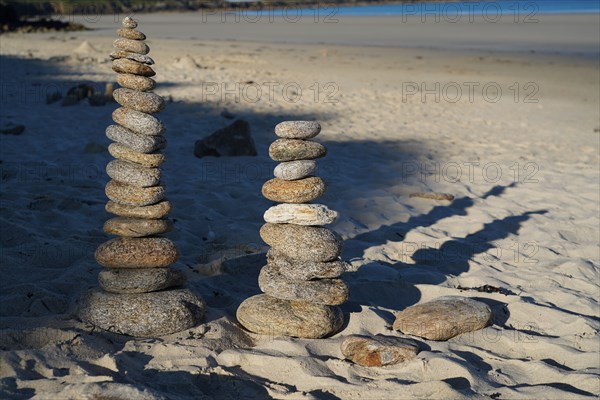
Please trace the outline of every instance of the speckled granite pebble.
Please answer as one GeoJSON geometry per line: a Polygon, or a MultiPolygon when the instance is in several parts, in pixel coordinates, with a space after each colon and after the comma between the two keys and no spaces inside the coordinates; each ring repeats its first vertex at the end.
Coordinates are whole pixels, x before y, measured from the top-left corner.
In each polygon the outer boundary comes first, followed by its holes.
{"type": "Polygon", "coordinates": [[[96,249],[95,256],[96,261],[101,265],[108,268],[155,268],[166,267],[176,262],[179,256],[179,254],[173,242],[166,238],[160,237],[128,238],[126,237],[118,237],[103,243],[96,249]]]}
{"type": "Polygon", "coordinates": [[[122,24],[123,28],[134,29],[138,26],[138,23],[132,18],[128,16],[122,20],[122,24]]]}
{"type": "Polygon", "coordinates": [[[258,280],[259,286],[262,292],[276,298],[288,300],[296,300],[309,301],[320,304],[333,305],[339,305],[345,302],[348,298],[349,293],[347,285],[340,279],[322,279],[306,281],[294,281],[280,274],[279,269],[273,264],[268,264],[261,269],[258,280]]]}
{"type": "Polygon", "coordinates": [[[154,65],[154,60],[150,56],[121,50],[116,50],[110,53],[110,57],[114,60],[115,59],[121,59],[123,58],[128,59],[144,64],[150,65],[154,65]]]}
{"type": "Polygon", "coordinates": [[[327,152],[326,148],[319,143],[307,140],[287,139],[278,139],[271,144],[269,148],[269,156],[276,161],[288,161],[314,159],[320,158],[325,156],[327,152]]]}
{"type": "Polygon", "coordinates": [[[341,350],[343,355],[348,359],[357,364],[368,367],[392,365],[407,361],[415,358],[419,351],[419,346],[417,342],[412,339],[389,336],[378,335],[372,336],[368,336],[352,335],[345,338],[341,344],[341,350]]]}
{"type": "Polygon", "coordinates": [[[121,204],[133,206],[145,206],[154,204],[164,199],[165,195],[165,190],[164,186],[155,186],[143,188],[118,182],[114,180],[110,180],[105,187],[105,192],[108,198],[113,201],[121,204]]]}
{"type": "Polygon", "coordinates": [[[325,225],[333,223],[339,214],[335,211],[330,209],[324,205],[318,204],[294,204],[284,203],[269,208],[264,214],[264,221],[272,223],[287,223],[299,225],[325,225]]]}
{"type": "Polygon", "coordinates": [[[140,76],[151,77],[156,75],[155,71],[149,66],[145,64],[126,58],[122,58],[113,60],[112,68],[115,72],[122,73],[132,74],[140,76]]]}
{"type": "Polygon", "coordinates": [[[315,121],[285,121],[276,125],[275,130],[275,134],[281,138],[298,139],[307,139],[312,138],[318,135],[321,131],[321,127],[319,123],[315,121]]]}
{"type": "Polygon", "coordinates": [[[106,221],[103,227],[104,233],[127,237],[141,237],[162,234],[168,232],[172,229],[172,223],[170,220],[162,219],[144,219],[120,217],[116,217],[106,221]]]}
{"type": "Polygon", "coordinates": [[[180,271],[169,268],[152,268],[148,269],[106,269],[101,271],[98,276],[100,285],[104,290],[113,293],[144,293],[156,291],[184,284],[186,280],[185,275],[180,271]]]}
{"type": "Polygon", "coordinates": [[[112,201],[108,201],[104,209],[109,213],[123,217],[146,219],[158,219],[166,217],[170,212],[172,207],[170,201],[165,200],[158,203],[146,206],[130,206],[117,203],[112,201]]]}
{"type": "Polygon", "coordinates": [[[260,230],[260,236],[266,243],[278,251],[291,258],[306,261],[318,261],[323,262],[335,260],[340,255],[342,248],[342,239],[338,234],[326,228],[285,224],[277,224],[265,223],[260,230]]]}
{"type": "Polygon", "coordinates": [[[117,75],[117,81],[122,87],[135,90],[144,91],[150,91],[154,89],[157,83],[152,79],[147,77],[128,74],[123,73],[117,75]]]}
{"type": "Polygon", "coordinates": [[[114,89],[113,96],[116,102],[125,107],[144,113],[154,113],[162,111],[165,106],[165,102],[163,98],[153,93],[138,91],[124,88],[114,89]]]}
{"type": "Polygon", "coordinates": [[[112,116],[113,120],[118,124],[136,133],[154,136],[163,134],[165,130],[165,126],[159,119],[148,114],[122,107],[120,107],[113,111],[112,116]]]}
{"type": "Polygon", "coordinates": [[[280,274],[289,279],[303,281],[315,279],[332,278],[338,277],[347,271],[351,271],[351,266],[347,263],[339,259],[327,262],[305,261],[290,258],[274,249],[270,249],[267,253],[267,263],[274,266],[278,269],[280,274]]]}
{"type": "Polygon", "coordinates": [[[148,46],[144,42],[140,41],[123,38],[117,38],[113,43],[114,47],[121,50],[132,52],[144,55],[148,54],[150,50],[148,46]]]}
{"type": "Polygon", "coordinates": [[[294,203],[305,203],[316,199],[325,193],[326,189],[326,184],[320,177],[309,177],[298,180],[288,181],[277,178],[271,179],[263,184],[262,191],[263,196],[270,200],[277,202],[294,203]]]}
{"type": "Polygon", "coordinates": [[[127,147],[134,151],[142,153],[151,153],[166,147],[166,141],[163,136],[152,136],[136,133],[128,129],[118,125],[109,125],[106,130],[106,137],[127,147]]]}
{"type": "Polygon", "coordinates": [[[104,330],[136,337],[155,337],[162,336],[188,329],[198,324],[204,316],[205,310],[205,304],[199,298],[187,289],[180,289],[147,293],[131,294],[118,294],[99,291],[94,291],[86,295],[79,305],[78,314],[82,320],[104,330]]]}
{"type": "Polygon", "coordinates": [[[119,182],[141,187],[146,187],[155,186],[159,184],[161,176],[161,171],[157,168],[147,168],[131,162],[116,159],[109,162],[106,167],[107,174],[114,180],[119,182]]]}
{"type": "Polygon", "coordinates": [[[115,158],[127,161],[133,162],[142,166],[150,168],[153,167],[159,167],[165,160],[165,156],[161,153],[154,153],[146,154],[137,152],[131,149],[126,146],[119,143],[111,143],[108,147],[109,153],[115,158]]]}
{"type": "Polygon", "coordinates": [[[288,180],[295,180],[304,178],[309,176],[315,174],[317,167],[317,163],[313,160],[298,160],[296,161],[282,162],[275,167],[274,172],[274,176],[281,179],[288,180]]]}
{"type": "Polygon", "coordinates": [[[343,324],[343,314],[338,307],[323,305],[302,301],[281,300],[264,294],[260,294],[247,299],[238,308],[236,316],[241,325],[251,332],[267,335],[309,338],[320,338],[331,335],[339,330],[343,324]]]}
{"type": "Polygon", "coordinates": [[[126,28],[122,28],[117,30],[117,35],[120,37],[133,40],[145,40],[147,36],[143,33],[134,29],[126,28]]]}

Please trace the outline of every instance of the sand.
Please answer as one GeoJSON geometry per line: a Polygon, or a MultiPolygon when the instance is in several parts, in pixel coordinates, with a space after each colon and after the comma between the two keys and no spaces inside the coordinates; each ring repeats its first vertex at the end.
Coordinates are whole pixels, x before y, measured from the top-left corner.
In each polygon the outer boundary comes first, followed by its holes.
{"type": "MultiPolygon", "coordinates": [[[[0,135],[1,204],[0,377],[2,398],[77,399],[88,398],[145,399],[260,398],[300,399],[477,398],[583,398],[599,395],[598,335],[599,193],[599,74],[591,49],[576,33],[552,47],[558,54],[529,54],[525,44],[509,53],[510,42],[501,42],[502,49],[464,51],[426,43],[393,48],[312,43],[308,31],[303,44],[262,41],[249,30],[244,41],[215,41],[208,37],[168,39],[174,15],[155,14],[139,25],[148,36],[158,81],[157,93],[170,100],[160,117],[167,126],[167,160],[163,167],[176,228],[170,236],[183,254],[176,267],[188,275],[190,289],[205,298],[209,309],[204,323],[188,331],[157,339],[136,340],[102,332],[77,320],[74,313],[78,296],[96,285],[99,268],[92,256],[96,247],[108,238],[100,228],[109,215],[104,211],[108,139],[103,135],[116,104],[103,106],[46,104],[46,93],[93,81],[99,89],[116,78],[107,60],[113,38],[111,30],[82,33],[2,36],[0,71],[2,75],[1,121],[25,124],[25,132],[18,136],[0,135]],[[344,275],[352,293],[344,307],[348,319],[340,334],[320,340],[263,337],[246,332],[235,322],[235,310],[242,300],[258,292],[257,276],[268,248],[258,236],[264,211],[273,204],[260,195],[261,184],[272,177],[273,163],[267,153],[276,123],[293,119],[319,119],[323,128],[318,140],[330,150],[318,172],[330,185],[322,202],[341,214],[333,228],[346,239],[343,255],[358,271],[344,275]],[[480,298],[493,309],[493,324],[483,330],[441,342],[418,340],[422,349],[416,359],[395,366],[367,369],[344,360],[339,345],[348,334],[404,336],[390,329],[396,313],[408,306],[448,294],[480,298]],[[247,119],[257,146],[258,157],[197,158],[193,155],[194,141],[234,121],[221,115],[247,119]],[[410,197],[414,191],[454,194],[453,202],[410,197]],[[567,56],[568,43],[583,43],[577,56],[567,56]],[[500,289],[490,293],[467,290],[485,285],[500,289]],[[415,88],[431,90],[422,96],[415,88]]],[[[482,28],[480,41],[492,35],[482,28]]]]}

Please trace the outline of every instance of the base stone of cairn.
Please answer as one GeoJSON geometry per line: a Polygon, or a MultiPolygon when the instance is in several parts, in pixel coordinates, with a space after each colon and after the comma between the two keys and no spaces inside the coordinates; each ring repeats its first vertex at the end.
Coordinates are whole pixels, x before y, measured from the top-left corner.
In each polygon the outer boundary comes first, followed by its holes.
{"type": "Polygon", "coordinates": [[[271,159],[281,162],[274,169],[275,178],[263,184],[262,193],[269,200],[282,203],[269,208],[264,215],[266,223],[260,230],[261,237],[271,248],[267,254],[267,265],[262,268],[259,277],[259,287],[263,293],[245,300],[237,309],[237,320],[248,330],[259,334],[308,338],[321,338],[337,332],[343,325],[343,313],[338,306],[348,300],[348,287],[339,277],[346,271],[350,270],[349,265],[341,260],[342,240],[338,234],[322,226],[332,223],[338,217],[336,212],[321,204],[306,204],[325,194],[326,184],[322,179],[313,175],[317,169],[315,159],[326,156],[326,148],[319,143],[309,140],[320,133],[321,127],[316,121],[287,121],[276,126],[275,133],[279,138],[268,148],[271,159]]]}
{"type": "Polygon", "coordinates": [[[165,200],[166,192],[161,183],[161,166],[166,158],[159,152],[167,145],[163,135],[165,128],[162,122],[150,114],[162,111],[166,102],[152,91],[157,83],[150,77],[156,75],[151,67],[155,62],[148,56],[149,48],[144,42],[146,36],[135,29],[138,23],[127,16],[123,21],[123,28],[117,31],[119,38],[113,43],[117,50],[111,54],[113,69],[119,74],[117,80],[122,87],[113,92],[114,99],[122,106],[113,112],[114,125],[108,126],[106,136],[115,142],[109,146],[109,152],[116,159],[107,163],[106,172],[112,180],[106,186],[105,192],[109,200],[106,206],[106,211],[117,216],[105,222],[103,229],[106,233],[119,236],[100,245],[95,254],[96,261],[105,268],[99,275],[100,289],[92,291],[84,297],[79,309],[81,319],[104,330],[138,337],[153,337],[166,335],[190,328],[199,323],[205,312],[204,302],[187,289],[177,288],[185,283],[185,274],[170,268],[180,255],[173,241],[161,236],[172,229],[172,223],[166,218],[172,208],[170,202],[165,200]]]}

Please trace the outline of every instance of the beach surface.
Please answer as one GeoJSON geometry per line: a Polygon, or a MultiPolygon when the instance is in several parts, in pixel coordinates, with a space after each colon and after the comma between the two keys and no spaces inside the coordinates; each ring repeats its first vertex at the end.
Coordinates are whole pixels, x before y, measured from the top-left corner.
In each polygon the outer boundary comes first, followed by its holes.
{"type": "Polygon", "coordinates": [[[391,31],[402,23],[383,17],[352,20],[364,30],[330,24],[291,25],[194,24],[197,14],[137,15],[156,64],[157,93],[170,101],[159,117],[167,125],[164,176],[176,229],[169,235],[182,254],[176,267],[188,276],[188,287],[205,299],[209,310],[202,325],[167,337],[139,340],[99,331],[76,319],[77,299],[98,283],[94,249],[109,238],[101,229],[109,215],[104,211],[108,138],[103,133],[117,104],[94,107],[83,101],[76,105],[46,104],[46,96],[85,82],[100,90],[116,79],[108,57],[118,23],[98,21],[95,31],[1,36],[0,67],[2,78],[0,122],[26,125],[22,135],[0,135],[1,194],[0,387],[1,398],[74,399],[230,399],[547,398],[586,398],[599,396],[599,223],[600,81],[597,53],[597,16],[550,16],[558,19],[525,27],[507,22],[500,37],[489,24],[459,26],[457,36],[439,25],[415,24],[413,32],[391,31]],[[351,291],[343,329],[332,337],[316,340],[261,336],[244,331],[236,322],[235,311],[244,299],[259,292],[257,277],[268,249],[258,235],[264,211],[273,204],[259,194],[275,165],[266,152],[274,137],[273,128],[283,120],[319,119],[323,129],[317,140],[329,148],[318,172],[329,186],[320,202],[341,213],[333,228],[345,238],[344,256],[358,271],[343,275],[351,291]],[[344,359],[339,343],[350,334],[405,336],[391,329],[395,314],[409,306],[447,295],[472,297],[487,303],[494,313],[489,327],[440,342],[415,338],[422,349],[415,359],[395,366],[366,368],[344,359]],[[193,142],[233,122],[235,117],[249,121],[258,152],[256,157],[195,158],[193,142]],[[417,191],[453,194],[453,201],[438,201],[409,196],[417,191]],[[497,290],[476,291],[485,284],[497,290]]]}

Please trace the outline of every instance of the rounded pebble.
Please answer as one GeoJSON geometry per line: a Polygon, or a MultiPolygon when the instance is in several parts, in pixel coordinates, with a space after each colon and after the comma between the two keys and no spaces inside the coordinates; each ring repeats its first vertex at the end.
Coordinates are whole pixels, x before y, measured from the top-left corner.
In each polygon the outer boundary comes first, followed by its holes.
{"type": "Polygon", "coordinates": [[[78,313],[82,320],[104,330],[131,336],[153,338],[179,332],[193,327],[201,321],[205,312],[205,303],[187,289],[178,289],[148,293],[128,294],[121,294],[109,293],[97,290],[87,294],[79,304],[78,313]]]}
{"type": "Polygon", "coordinates": [[[113,201],[122,204],[132,206],[145,206],[154,204],[164,199],[165,195],[165,190],[164,186],[155,186],[143,188],[118,182],[114,180],[110,180],[105,187],[105,192],[108,198],[113,201]]]}
{"type": "Polygon", "coordinates": [[[118,237],[105,242],[98,247],[95,253],[95,259],[101,265],[108,268],[157,268],[166,267],[176,262],[179,256],[176,246],[169,239],[160,237],[129,238],[125,237],[118,237]]]}
{"type": "Polygon", "coordinates": [[[326,190],[326,184],[320,177],[310,177],[292,181],[288,181],[277,178],[271,179],[263,184],[262,191],[263,196],[272,201],[290,203],[305,203],[316,199],[324,194],[326,190]]]}
{"type": "Polygon", "coordinates": [[[296,281],[288,279],[281,274],[276,266],[272,264],[268,264],[261,269],[258,280],[259,286],[262,292],[276,298],[288,300],[296,300],[309,301],[321,304],[332,305],[339,305],[345,302],[348,298],[349,293],[347,285],[340,279],[322,279],[306,281],[296,281]]]}
{"type": "Polygon", "coordinates": [[[156,82],[152,79],[147,77],[130,74],[118,74],[117,79],[118,84],[125,88],[147,92],[152,90],[156,87],[156,82]]]}
{"type": "Polygon", "coordinates": [[[137,40],[145,40],[147,36],[143,33],[134,29],[126,28],[122,28],[117,30],[117,35],[120,37],[128,39],[137,40]]]}
{"type": "Polygon", "coordinates": [[[98,278],[100,286],[107,292],[116,293],[144,293],[156,291],[184,284],[186,280],[185,275],[180,271],[174,270],[170,268],[152,268],[150,269],[105,269],[100,272],[98,278]]]}
{"type": "Polygon", "coordinates": [[[166,139],[162,136],[152,136],[136,133],[126,128],[119,125],[109,125],[106,130],[106,137],[127,147],[134,151],[142,153],[151,153],[166,147],[166,139]]]}
{"type": "Polygon", "coordinates": [[[282,162],[275,167],[274,172],[274,176],[281,179],[286,180],[295,180],[304,178],[309,176],[315,174],[317,167],[317,163],[313,160],[298,160],[296,161],[282,162]]]}
{"type": "Polygon", "coordinates": [[[276,161],[287,161],[302,160],[315,159],[323,157],[328,153],[325,147],[319,143],[307,140],[287,139],[277,139],[269,146],[269,156],[276,161]]]}
{"type": "Polygon", "coordinates": [[[121,50],[117,50],[110,53],[110,57],[114,60],[115,59],[121,59],[123,58],[132,60],[143,64],[152,65],[154,64],[154,60],[147,55],[143,55],[126,51],[121,50]]]}
{"type": "Polygon", "coordinates": [[[155,71],[149,66],[145,64],[126,58],[122,58],[120,59],[115,59],[112,64],[112,68],[115,72],[119,73],[123,73],[132,74],[140,76],[151,77],[156,75],[155,71]]]}
{"type": "Polygon", "coordinates": [[[117,38],[113,43],[114,47],[121,50],[132,52],[144,55],[148,54],[150,50],[148,46],[144,42],[140,41],[123,38],[117,38]]]}
{"type": "Polygon", "coordinates": [[[109,213],[123,217],[147,219],[158,219],[166,217],[170,213],[172,208],[170,201],[165,200],[155,204],[146,206],[130,206],[117,203],[112,201],[108,201],[104,209],[109,213]]]}
{"type": "Polygon", "coordinates": [[[336,278],[340,276],[345,272],[351,269],[349,264],[340,260],[335,260],[327,262],[303,261],[291,259],[274,249],[270,249],[267,253],[267,263],[274,266],[278,269],[280,274],[289,279],[304,281],[316,279],[332,278],[336,278]]]}
{"type": "Polygon", "coordinates": [[[275,298],[264,294],[260,294],[247,299],[238,308],[236,316],[241,325],[251,332],[268,335],[310,338],[320,338],[331,335],[339,330],[343,324],[343,314],[339,308],[335,306],[322,305],[310,302],[285,300],[275,298]]]}
{"type": "Polygon", "coordinates": [[[118,124],[136,133],[153,136],[164,134],[165,128],[163,123],[157,118],[145,113],[121,107],[113,111],[112,116],[113,120],[118,124]]]}
{"type": "Polygon", "coordinates": [[[141,153],[134,151],[126,146],[119,143],[111,143],[108,147],[109,153],[115,158],[127,161],[133,162],[142,166],[150,168],[154,167],[158,167],[163,164],[165,160],[165,156],[161,153],[155,153],[147,154],[141,153]]]}
{"type": "Polygon", "coordinates": [[[106,221],[103,227],[104,233],[127,237],[142,237],[162,234],[170,231],[173,226],[171,220],[161,219],[144,219],[120,217],[116,217],[106,221]]]}
{"type": "Polygon", "coordinates": [[[113,180],[139,187],[147,187],[159,185],[161,174],[160,168],[147,168],[131,162],[116,159],[109,162],[106,167],[106,172],[113,180]]]}
{"type": "Polygon", "coordinates": [[[123,28],[134,29],[138,26],[138,23],[132,18],[128,16],[122,20],[122,24],[123,28]]]}
{"type": "Polygon", "coordinates": [[[391,336],[378,335],[372,336],[366,336],[352,335],[345,338],[341,344],[341,350],[343,355],[348,359],[357,364],[368,367],[376,366],[378,367],[397,364],[415,358],[419,351],[419,346],[417,342],[410,339],[391,336]]]}
{"type": "Polygon", "coordinates": [[[342,249],[342,238],[336,233],[326,228],[286,224],[277,224],[265,223],[260,230],[260,236],[268,245],[290,258],[305,261],[316,261],[323,262],[335,260],[340,254],[342,249]]]}
{"type": "Polygon", "coordinates": [[[276,125],[275,130],[275,134],[281,138],[298,139],[307,139],[312,138],[318,135],[321,131],[321,127],[319,123],[315,121],[285,121],[276,125]]]}
{"type": "Polygon", "coordinates": [[[124,107],[130,108],[137,111],[145,113],[154,113],[162,111],[165,106],[165,102],[162,97],[155,94],[123,88],[114,90],[113,95],[115,101],[124,107]]]}
{"type": "Polygon", "coordinates": [[[269,208],[264,214],[264,221],[271,223],[287,223],[299,225],[325,225],[333,223],[338,218],[338,213],[321,204],[290,204],[284,203],[269,208]]]}

